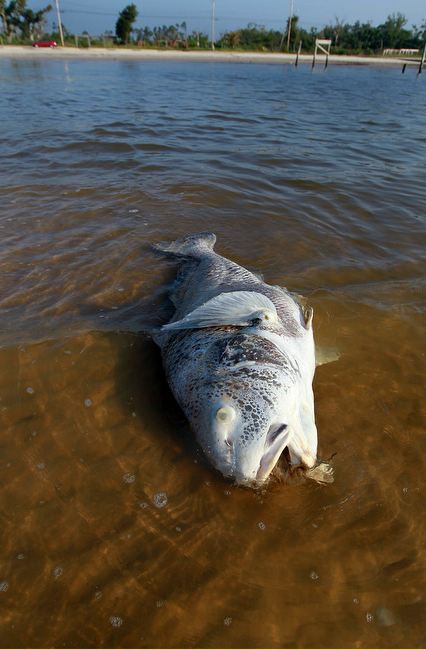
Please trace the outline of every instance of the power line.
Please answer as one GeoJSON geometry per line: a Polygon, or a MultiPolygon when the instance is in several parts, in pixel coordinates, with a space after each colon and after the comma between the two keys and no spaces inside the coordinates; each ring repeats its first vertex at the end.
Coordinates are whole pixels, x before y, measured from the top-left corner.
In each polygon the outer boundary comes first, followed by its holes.
{"type": "MultiPolygon", "coordinates": [[[[282,18],[267,17],[239,16],[225,14],[220,16],[215,15],[215,23],[222,22],[226,20],[239,20],[243,22],[260,24],[269,23],[276,23],[281,25],[284,22],[282,18]]],[[[192,20],[208,19],[208,14],[200,15],[192,15],[184,17],[180,17],[176,14],[170,14],[166,15],[162,14],[140,14],[139,16],[141,20],[150,19],[178,19],[187,21],[192,20]]],[[[62,9],[60,13],[75,14],[111,16],[118,16],[118,12],[111,12],[91,10],[66,9],[62,9]]],[[[298,24],[308,26],[315,26],[318,24],[304,21],[299,21],[298,24]]]]}
{"type": "Polygon", "coordinates": [[[290,40],[292,23],[294,8],[294,0],[290,0],[290,10],[288,26],[288,30],[287,47],[287,51],[289,51],[290,45],[290,40]]]}
{"type": "Polygon", "coordinates": [[[212,0],[212,4],[211,23],[211,47],[213,51],[215,48],[215,0],[212,0]]]}

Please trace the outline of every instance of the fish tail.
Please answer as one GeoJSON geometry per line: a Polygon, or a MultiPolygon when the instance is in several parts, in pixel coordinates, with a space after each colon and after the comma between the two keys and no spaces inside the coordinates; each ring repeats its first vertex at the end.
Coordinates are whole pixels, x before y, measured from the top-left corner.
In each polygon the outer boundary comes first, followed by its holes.
{"type": "Polygon", "coordinates": [[[203,232],[201,233],[196,233],[171,242],[161,242],[153,245],[153,248],[158,251],[166,254],[180,257],[201,258],[205,253],[213,250],[216,239],[216,234],[209,232],[203,232]]]}

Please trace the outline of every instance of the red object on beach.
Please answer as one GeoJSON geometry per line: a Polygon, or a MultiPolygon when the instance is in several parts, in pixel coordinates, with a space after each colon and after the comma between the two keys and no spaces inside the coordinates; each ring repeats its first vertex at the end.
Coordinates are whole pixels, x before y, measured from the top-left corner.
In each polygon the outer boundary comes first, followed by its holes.
{"type": "Polygon", "coordinates": [[[51,40],[49,41],[38,41],[34,43],[33,42],[33,47],[49,47],[54,48],[52,47],[57,47],[57,43],[55,41],[51,40]]]}

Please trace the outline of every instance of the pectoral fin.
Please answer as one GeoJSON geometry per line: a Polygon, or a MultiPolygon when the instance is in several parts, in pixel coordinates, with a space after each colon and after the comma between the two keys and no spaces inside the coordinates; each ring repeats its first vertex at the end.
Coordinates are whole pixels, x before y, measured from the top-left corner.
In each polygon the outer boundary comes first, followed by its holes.
{"type": "Polygon", "coordinates": [[[259,292],[239,291],[222,293],[193,310],[182,319],[163,326],[161,330],[195,329],[226,325],[239,326],[243,327],[251,324],[253,320],[277,321],[278,317],[275,306],[269,298],[259,292]]]}

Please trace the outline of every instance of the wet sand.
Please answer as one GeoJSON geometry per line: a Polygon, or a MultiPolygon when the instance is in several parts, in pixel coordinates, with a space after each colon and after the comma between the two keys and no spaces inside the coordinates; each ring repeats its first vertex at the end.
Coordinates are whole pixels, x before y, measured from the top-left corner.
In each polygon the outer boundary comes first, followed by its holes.
{"type": "MultiPolygon", "coordinates": [[[[93,47],[89,48],[60,47],[56,48],[35,48],[31,46],[0,46],[0,57],[32,58],[37,59],[100,59],[115,60],[119,59],[130,60],[161,60],[192,61],[256,63],[295,63],[296,54],[275,53],[216,51],[138,49],[106,48],[93,47]]],[[[329,63],[337,64],[356,65],[402,66],[405,62],[414,63],[412,59],[393,57],[338,55],[330,54],[329,63]]],[[[312,64],[313,54],[301,54],[298,62],[312,64]]],[[[325,62],[325,55],[317,55],[317,66],[325,62]]]]}

